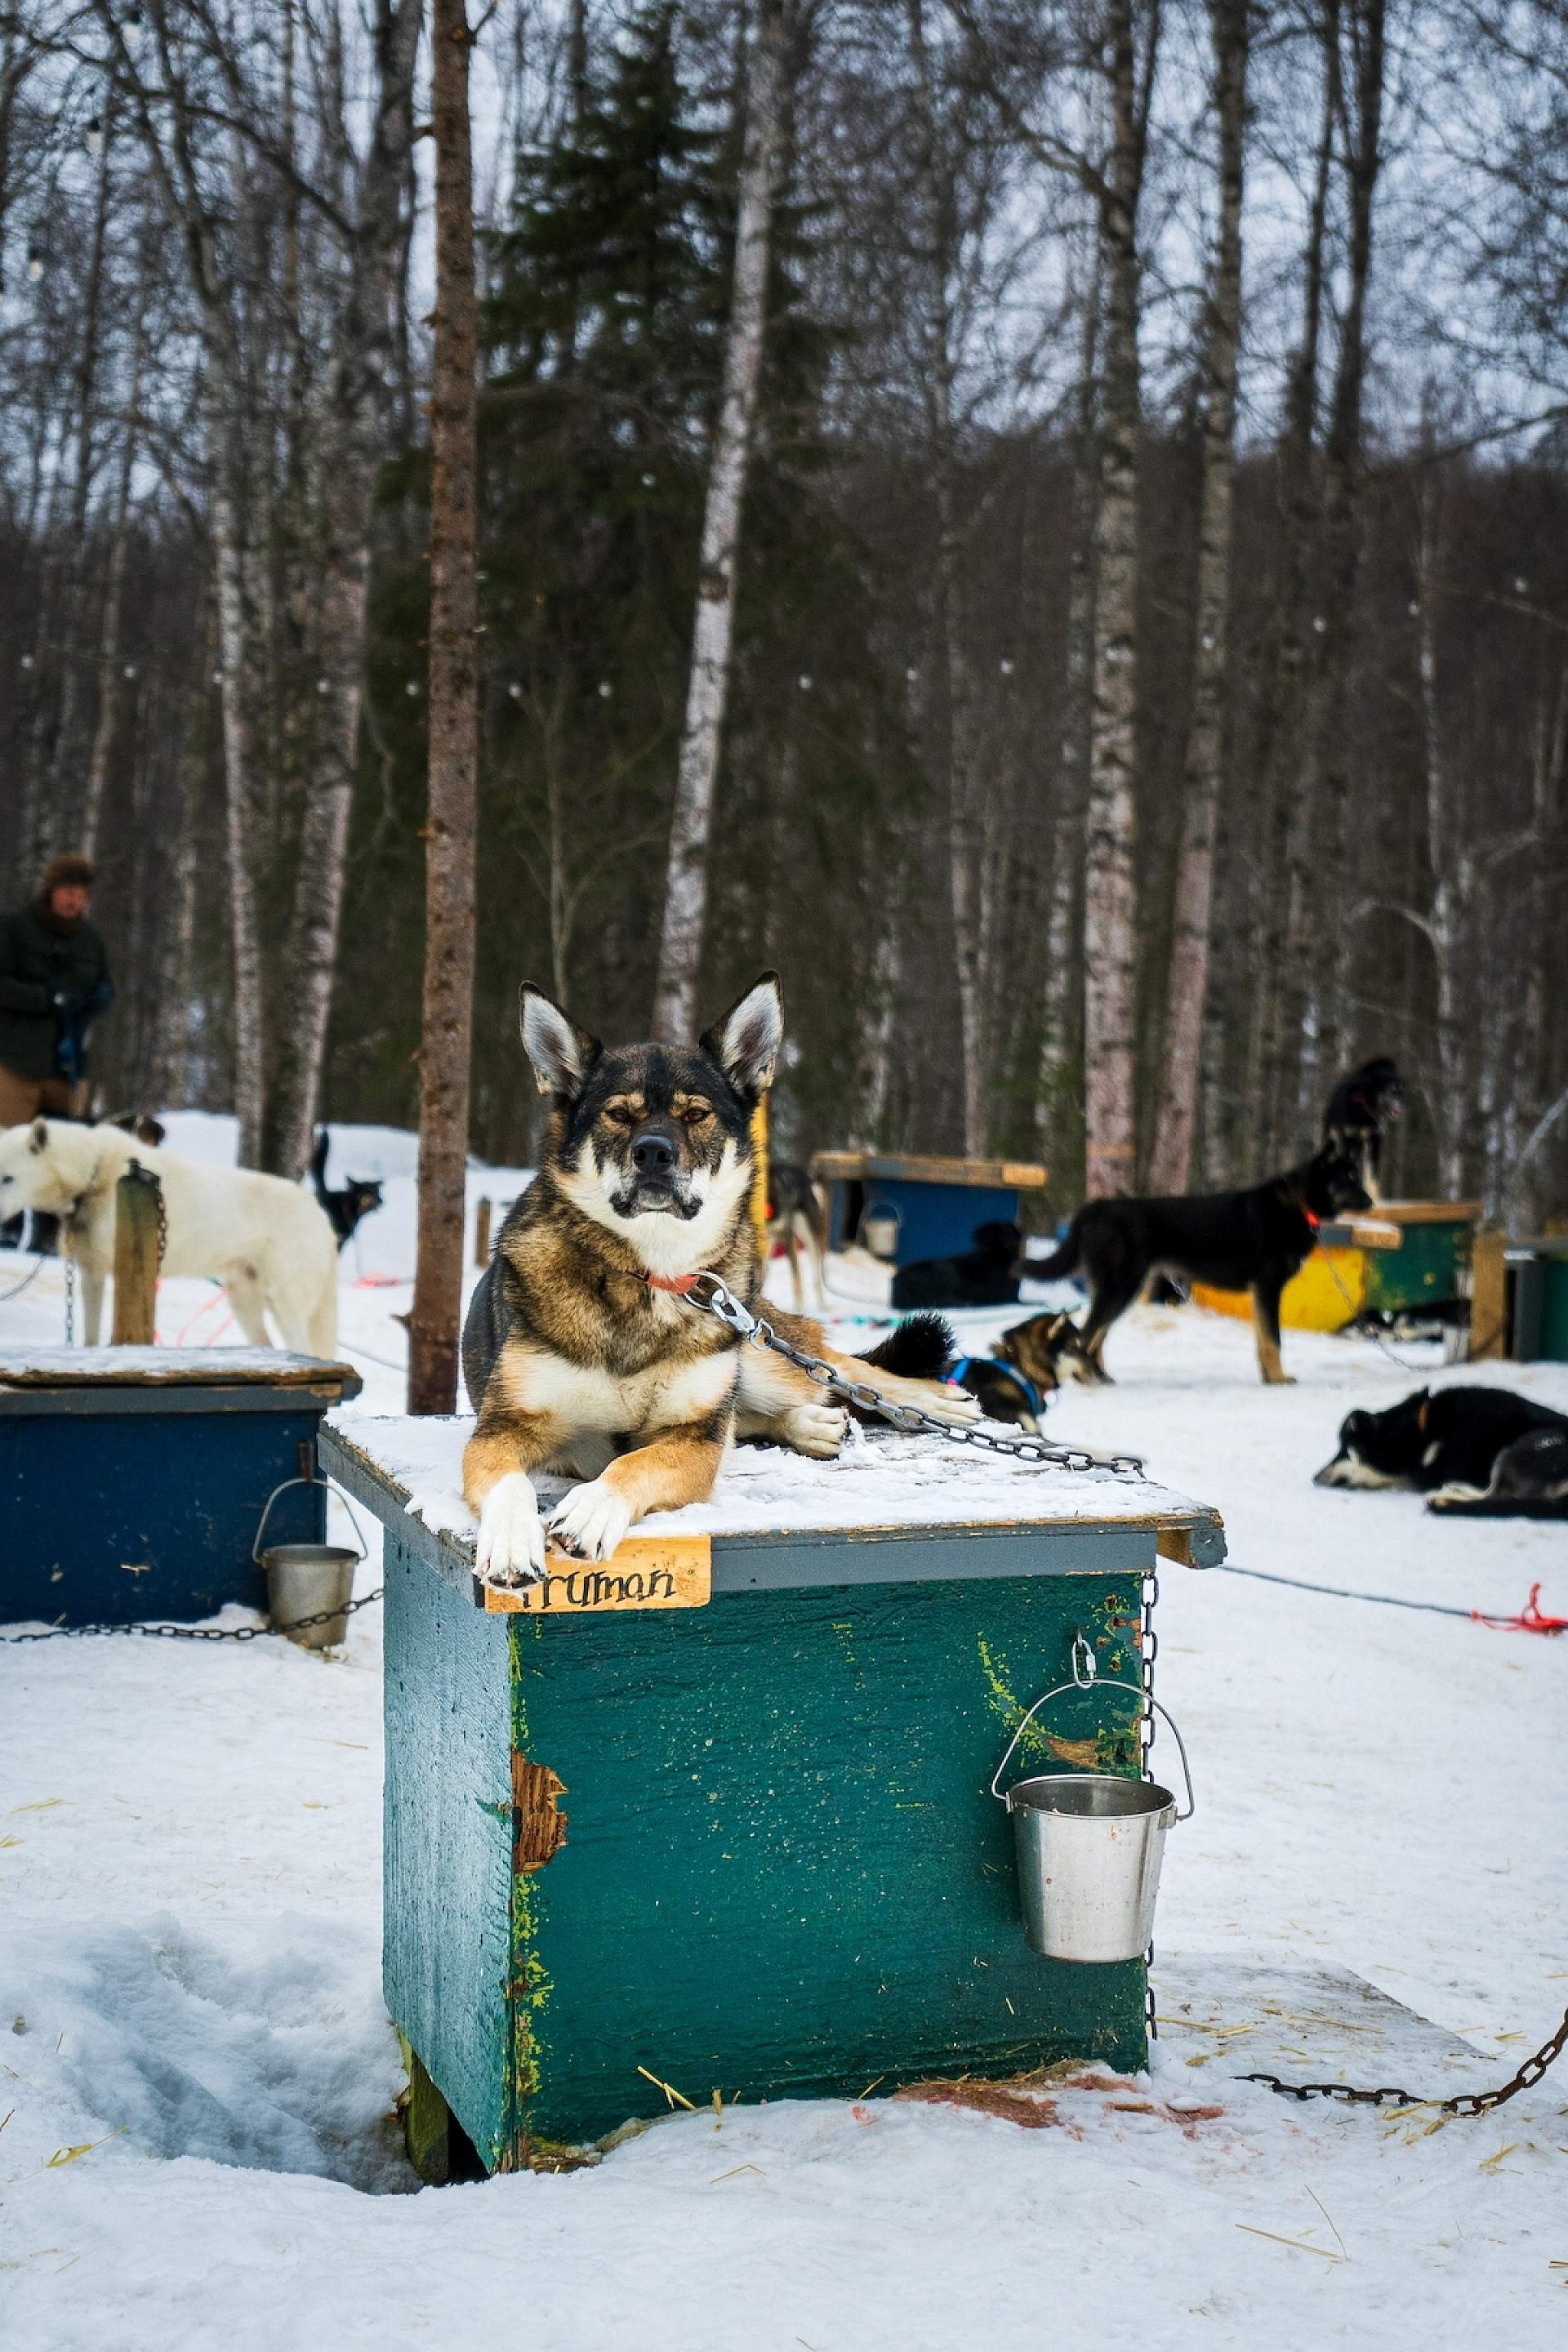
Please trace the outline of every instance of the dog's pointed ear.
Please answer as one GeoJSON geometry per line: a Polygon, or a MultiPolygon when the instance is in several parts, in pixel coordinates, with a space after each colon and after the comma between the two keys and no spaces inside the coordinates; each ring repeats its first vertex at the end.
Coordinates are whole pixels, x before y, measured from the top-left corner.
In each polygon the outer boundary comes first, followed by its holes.
{"type": "Polygon", "coordinates": [[[46,1120],[41,1117],[35,1119],[30,1132],[29,1148],[34,1154],[41,1154],[47,1150],[48,1142],[48,1129],[46,1120]]]}
{"type": "Polygon", "coordinates": [[[542,1095],[573,1099],[580,1091],[602,1050],[599,1041],[577,1026],[561,1006],[531,982],[523,984],[520,999],[520,1024],[522,1040],[542,1095]]]}
{"type": "Polygon", "coordinates": [[[699,1039],[700,1049],[718,1064],[742,1097],[755,1100],[772,1084],[783,1035],[782,992],[777,973],[771,971],[763,972],[746,992],[699,1039]]]}

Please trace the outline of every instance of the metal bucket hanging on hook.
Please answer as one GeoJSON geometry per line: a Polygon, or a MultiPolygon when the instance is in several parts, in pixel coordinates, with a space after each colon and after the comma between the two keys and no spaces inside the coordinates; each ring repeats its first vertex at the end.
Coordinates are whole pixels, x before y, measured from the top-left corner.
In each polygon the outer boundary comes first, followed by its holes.
{"type": "Polygon", "coordinates": [[[342,1496],[359,1541],[359,1550],[324,1544],[281,1544],[262,1549],[262,1538],[278,1496],[292,1486],[332,1485],[315,1471],[310,1449],[301,1447],[301,1457],[311,1465],[302,1476],[281,1483],[268,1498],[253,1544],[252,1558],[267,1573],[268,1612],[274,1627],[302,1646],[321,1650],[344,1642],[355,1570],[365,1556],[363,1536],[351,1501],[342,1496]]]}
{"type": "Polygon", "coordinates": [[[1120,1962],[1140,1958],[1151,1943],[1166,1832],[1174,1823],[1190,1818],[1195,1807],[1182,1734],[1163,1706],[1149,1698],[1173,1735],[1182,1761],[1187,1801],[1184,1811],[1170,1790],[1151,1780],[1084,1771],[1033,1776],[1003,1793],[997,1785],[1025,1731],[1041,1706],[1071,1689],[1113,1688],[1149,1697],[1140,1685],[1096,1678],[1090,1652],[1087,1677],[1078,1674],[1079,1645],[1075,1643],[1074,1678],[1043,1694],[1021,1720],[994,1777],[990,1790],[1012,1815],[1023,1927],[1030,1946],[1044,1957],[1076,1963],[1120,1962]]]}

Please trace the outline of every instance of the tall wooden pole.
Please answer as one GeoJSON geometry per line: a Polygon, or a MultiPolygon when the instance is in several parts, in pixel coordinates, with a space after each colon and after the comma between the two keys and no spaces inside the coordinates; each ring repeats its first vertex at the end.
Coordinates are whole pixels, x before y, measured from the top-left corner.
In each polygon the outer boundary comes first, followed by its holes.
{"type": "Polygon", "coordinates": [[[433,357],[429,728],[425,962],[421,1037],[417,1263],[409,1330],[408,1410],[415,1414],[445,1414],[455,1410],[462,1287],[473,992],[478,733],[476,542],[477,314],[468,88],[471,39],[464,0],[433,0],[433,121],[436,149],[436,302],[433,357]]]}

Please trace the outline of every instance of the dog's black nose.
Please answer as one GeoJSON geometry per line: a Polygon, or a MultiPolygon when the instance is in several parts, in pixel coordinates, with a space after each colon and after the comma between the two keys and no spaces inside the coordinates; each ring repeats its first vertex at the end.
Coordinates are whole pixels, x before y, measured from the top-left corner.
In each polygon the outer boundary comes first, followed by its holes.
{"type": "Polygon", "coordinates": [[[650,1129],[636,1136],[631,1146],[631,1157],[634,1167],[640,1175],[656,1178],[669,1175],[675,1167],[676,1156],[674,1146],[667,1137],[650,1129]]]}

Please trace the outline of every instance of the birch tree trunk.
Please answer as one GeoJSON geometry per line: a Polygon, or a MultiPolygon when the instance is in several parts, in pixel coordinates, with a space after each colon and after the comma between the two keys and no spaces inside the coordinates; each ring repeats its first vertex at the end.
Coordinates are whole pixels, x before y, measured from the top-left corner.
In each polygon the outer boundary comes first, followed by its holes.
{"type": "Polygon", "coordinates": [[[1346,292],[1325,449],[1323,607],[1306,737],[1307,799],[1318,823],[1310,925],[1292,945],[1312,973],[1313,1001],[1304,1034],[1296,1115],[1304,1132],[1313,1121],[1316,1096],[1331,1084],[1343,1052],[1344,992],[1349,929],[1346,915],[1351,744],[1349,703],[1356,629],[1354,604],[1361,567],[1362,436],[1366,355],[1366,315],[1373,252],[1375,196],[1384,159],[1382,137],[1386,0],[1351,0],[1345,14],[1351,46],[1344,169],[1348,220],[1346,292]]]}
{"type": "Polygon", "coordinates": [[[436,299],[432,390],[431,595],[425,958],[421,1037],[417,1260],[409,1329],[408,1411],[449,1415],[456,1406],[462,1296],[473,994],[478,754],[477,583],[477,313],[468,82],[471,47],[465,0],[434,0],[432,26],[432,110],[436,145],[436,299]]]}
{"type": "Polygon", "coordinates": [[[1138,222],[1144,155],[1146,84],[1140,84],[1134,0],[1111,0],[1106,21],[1113,136],[1098,197],[1105,289],[1104,340],[1096,548],[1097,574],[1085,887],[1085,938],[1086,1188],[1090,1196],[1128,1192],[1135,1179],[1136,997],[1135,740],[1137,660],[1138,442],[1141,424],[1138,222]]]}
{"type": "Polygon", "coordinates": [[[209,508],[212,524],[224,761],[226,877],[233,979],[234,1099],[239,1130],[237,1158],[241,1167],[259,1165],[266,1100],[266,1036],[263,968],[256,883],[247,634],[238,531],[232,490],[224,477],[228,461],[220,422],[209,415],[209,508]]]}
{"type": "Polygon", "coordinates": [[[106,248],[110,202],[110,162],[113,129],[112,94],[100,124],[97,181],[82,312],[82,343],[78,365],[74,467],[68,527],[63,635],[68,648],[47,793],[58,824],[62,814],[78,803],[69,772],[79,742],[78,708],[87,614],[89,604],[88,514],[97,458],[96,431],[99,416],[99,378],[102,342],[106,248]]]}
{"type": "Polygon", "coordinates": [[[707,900],[712,808],[731,672],[739,551],[746,478],[752,444],[764,338],[775,168],[781,136],[785,21],[784,0],[761,0],[747,82],[731,299],[726,339],[721,399],[712,443],[702,532],[690,674],[668,850],[661,936],[651,1024],[654,1035],[674,1042],[687,1040],[693,1027],[707,900]]]}
{"type": "Polygon", "coordinates": [[[1439,491],[1429,468],[1423,485],[1417,560],[1417,636],[1429,860],[1433,877],[1428,916],[1421,925],[1433,952],[1439,1102],[1435,1106],[1440,1192],[1447,1199],[1460,1198],[1465,1184],[1464,1151],[1475,1102],[1465,1069],[1466,1024],[1460,974],[1474,968],[1468,951],[1472,944],[1478,877],[1474,852],[1465,835],[1455,775],[1446,752],[1438,696],[1436,625],[1441,567],[1439,491]]]}
{"type": "Polygon", "coordinates": [[[329,719],[306,782],[306,799],[287,956],[292,1017],[278,1030],[276,1061],[263,1161],[270,1171],[299,1180],[310,1158],[334,981],[362,702],[374,487],[384,452],[384,425],[392,361],[396,268],[402,247],[401,197],[413,141],[413,79],[424,0],[375,0],[375,110],[365,158],[359,173],[354,237],[349,255],[321,459],[326,530],[316,608],[321,668],[329,719]]]}
{"type": "Polygon", "coordinates": [[[1305,248],[1301,337],[1288,373],[1279,460],[1284,554],[1280,569],[1277,628],[1259,733],[1258,757],[1268,798],[1263,937],[1260,944],[1257,1018],[1246,1093],[1258,1106],[1257,1148],[1261,1162],[1271,1167],[1290,1150],[1294,1127],[1294,1069],[1305,1001],[1303,976],[1292,946],[1304,931],[1309,892],[1307,807],[1297,740],[1304,688],[1307,589],[1319,519],[1314,455],[1326,270],[1328,209],[1340,106],[1339,0],[1326,0],[1319,41],[1323,62],[1322,100],[1305,248]]]}
{"type": "Polygon", "coordinates": [[[973,746],[974,700],[965,641],[954,394],[957,358],[952,295],[958,241],[951,162],[941,151],[921,0],[906,0],[906,14],[916,79],[920,201],[925,218],[918,257],[924,275],[923,369],[931,482],[937,530],[936,574],[946,694],[946,760],[949,892],[960,1022],[963,1148],[970,1156],[984,1155],[988,1129],[987,944],[989,930],[985,828],[973,746]]]}
{"type": "Polygon", "coordinates": [[[1189,1183],[1209,969],[1213,883],[1229,680],[1228,633],[1235,474],[1235,436],[1242,288],[1242,209],[1250,0],[1209,0],[1218,147],[1218,224],[1207,327],[1194,697],[1186,751],[1183,824],[1176,871],[1174,919],[1168,982],[1161,1101],[1149,1181],[1155,1193],[1182,1193],[1189,1183]]]}
{"type": "Polygon", "coordinates": [[[142,319],[139,310],[130,378],[129,397],[115,499],[115,509],[106,580],[98,668],[98,707],[79,833],[81,853],[90,858],[95,856],[119,709],[121,667],[120,654],[124,576],[131,526],[131,496],[137,450],[137,426],[143,354],[142,319]]]}
{"type": "Polygon", "coordinates": [[[1061,1127],[1071,1061],[1075,929],[1080,911],[1091,711],[1095,603],[1100,325],[1101,310],[1100,247],[1096,234],[1085,287],[1080,343],[1061,740],[1058,749],[1036,1128],[1039,1151],[1058,1179],[1064,1176],[1061,1127]]]}

